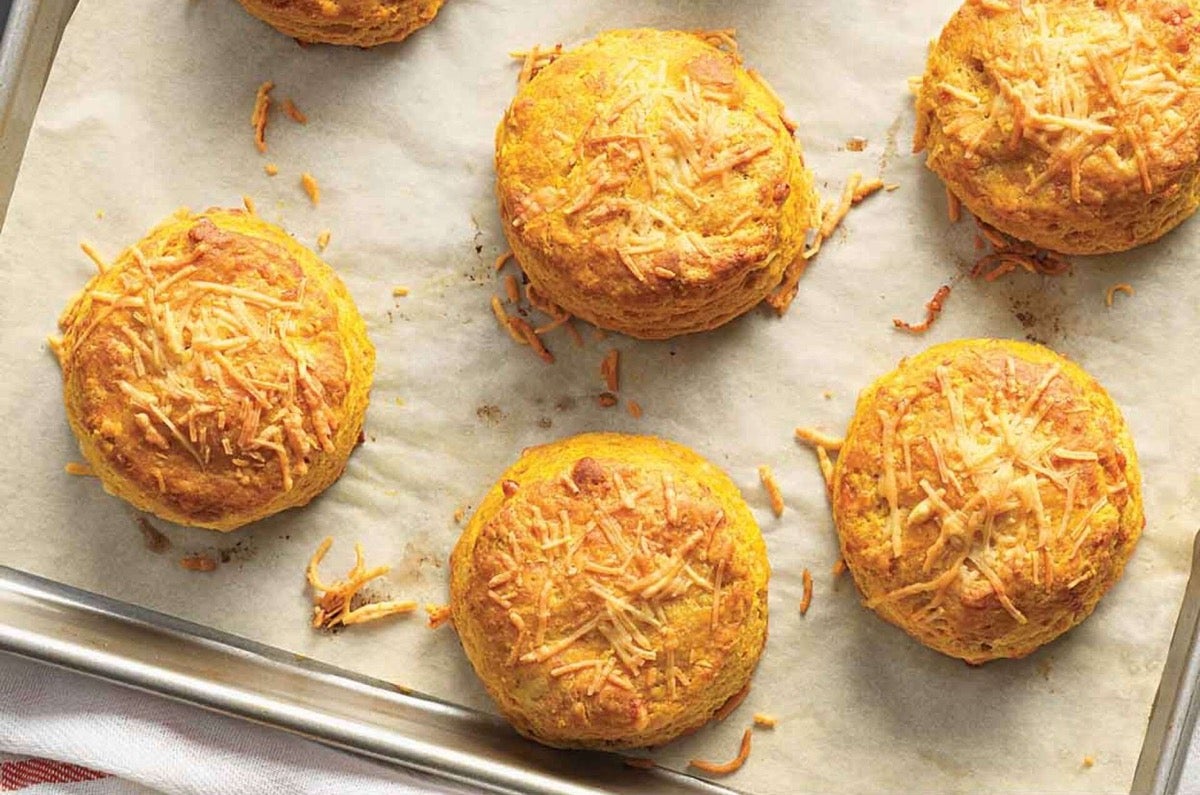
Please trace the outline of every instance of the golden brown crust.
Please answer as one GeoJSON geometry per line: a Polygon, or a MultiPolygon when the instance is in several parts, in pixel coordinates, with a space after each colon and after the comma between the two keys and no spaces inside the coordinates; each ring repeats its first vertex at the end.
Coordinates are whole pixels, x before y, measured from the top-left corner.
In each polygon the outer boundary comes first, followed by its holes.
{"type": "Polygon", "coordinates": [[[322,43],[368,47],[403,40],[417,30],[431,23],[445,0],[238,0],[249,13],[303,43],[322,43]]]}
{"type": "Polygon", "coordinates": [[[983,221],[1012,236],[1062,253],[1087,254],[1121,251],[1157,239],[1192,214],[1200,203],[1200,63],[1195,46],[1200,37],[1200,3],[1195,0],[1106,0],[1094,3],[1069,0],[968,0],[946,26],[932,50],[918,96],[917,149],[928,149],[927,163],[965,205],[983,221]]]}
{"type": "Polygon", "coordinates": [[[663,338],[713,328],[749,310],[775,288],[801,251],[807,231],[816,225],[817,202],[810,176],[777,96],[735,56],[692,33],[643,29],[610,32],[554,58],[522,86],[496,132],[497,195],[509,245],[537,291],[572,314],[604,327],[644,338],[663,338]]]}
{"type": "Polygon", "coordinates": [[[1078,366],[1040,345],[1000,340],[965,340],[939,345],[905,361],[862,393],[835,468],[831,499],[844,557],[868,606],[930,647],[973,663],[1025,655],[1082,621],[1120,576],[1144,526],[1139,473],[1133,444],[1122,416],[1101,386],[1078,366]]]}
{"type": "Polygon", "coordinates": [[[182,210],[121,255],[74,298],[59,321],[64,335],[59,348],[68,418],[84,455],[108,491],[169,521],[227,531],[289,507],[305,504],[337,479],[359,438],[374,367],[374,353],[362,320],[343,284],[328,266],[278,228],[242,211],[213,209],[197,215],[182,210]]]}
{"type": "Polygon", "coordinates": [[[451,562],[451,609],[464,649],[493,698],[518,731],[541,742],[559,747],[624,748],[663,744],[706,723],[727,700],[745,687],[765,643],[768,568],[762,536],[739,492],[724,474],[685,447],[651,437],[588,433],[526,451],[487,496],[456,545],[451,562]]]}

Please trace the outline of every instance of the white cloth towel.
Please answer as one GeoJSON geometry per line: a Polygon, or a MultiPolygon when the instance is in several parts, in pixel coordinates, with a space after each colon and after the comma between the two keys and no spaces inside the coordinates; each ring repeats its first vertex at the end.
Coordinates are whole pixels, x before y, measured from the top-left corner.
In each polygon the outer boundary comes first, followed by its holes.
{"type": "Polygon", "coordinates": [[[256,793],[353,793],[357,795],[420,793],[468,793],[472,790],[413,771],[345,753],[278,730],[267,728],[0,653],[0,774],[5,778],[0,790],[28,789],[31,795],[60,792],[75,795],[111,795],[152,791],[184,795],[214,795],[256,793]],[[43,759],[58,760],[109,775],[87,781],[61,781],[81,777],[46,773],[39,780],[37,771],[46,767],[43,759]],[[47,783],[20,784],[33,778],[47,783]]]}

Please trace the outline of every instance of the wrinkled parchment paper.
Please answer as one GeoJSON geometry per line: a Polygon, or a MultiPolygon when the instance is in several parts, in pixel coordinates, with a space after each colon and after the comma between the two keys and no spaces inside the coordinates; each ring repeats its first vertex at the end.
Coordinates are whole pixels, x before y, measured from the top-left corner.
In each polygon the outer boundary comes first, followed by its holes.
{"type": "Polygon", "coordinates": [[[0,400],[8,436],[0,466],[0,561],[482,709],[492,709],[449,627],[431,632],[418,614],[326,635],[311,630],[303,569],[322,536],[337,538],[324,571],[344,573],[360,539],[370,561],[395,567],[381,591],[399,598],[444,603],[456,508],[470,508],[523,447],[578,432],[605,429],[661,434],[693,446],[733,475],[760,519],[772,561],[770,640],[747,702],[731,717],[654,755],[676,767],[694,756],[728,760],[755,710],[778,717],[777,730],[756,732],[750,763],[726,782],[748,791],[1122,791],[1129,785],[1182,592],[1200,489],[1200,377],[1194,350],[1200,220],[1137,253],[1078,263],[1067,277],[1051,279],[1019,273],[994,284],[961,280],[932,332],[920,338],[892,330],[893,315],[919,321],[929,295],[975,260],[972,224],[949,225],[940,185],[909,152],[913,119],[904,79],[921,71],[926,44],[953,10],[955,0],[796,2],[450,0],[436,23],[404,44],[371,50],[301,47],[245,15],[233,1],[83,0],[68,28],[39,113],[0,242],[0,400]],[[560,331],[547,339],[559,361],[549,367],[500,332],[487,303],[502,288],[490,265],[504,247],[492,192],[492,132],[514,90],[517,67],[507,53],[534,43],[577,42],[605,28],[635,26],[737,28],[745,56],[785,98],[824,194],[833,195],[853,169],[901,185],[862,204],[813,263],[786,318],[758,311],[714,333],[653,345],[614,336],[576,349],[560,331]],[[795,424],[812,424],[840,434],[860,388],[910,354],[940,340],[982,335],[1036,338],[1077,359],[1107,386],[1131,422],[1145,473],[1148,528],[1124,579],[1083,626],[1027,659],[974,669],[925,649],[863,608],[849,577],[834,582],[835,538],[814,456],[791,440],[795,424]],[[77,247],[86,238],[111,257],[179,206],[236,205],[253,196],[261,213],[311,245],[322,228],[333,232],[325,257],[342,274],[365,315],[380,358],[366,433],[343,478],[318,501],[232,535],[163,526],[175,547],[161,556],[145,549],[131,509],[62,467],[79,457],[62,412],[59,370],[45,343],[63,306],[93,270],[77,247]],[[306,127],[273,114],[265,157],[255,150],[248,121],[255,90],[267,78],[309,115],[306,127]],[[622,351],[621,399],[641,402],[644,418],[597,405],[599,359],[612,346],[622,351]],[[787,500],[783,519],[773,517],[754,468],[772,464],[787,500]],[[177,559],[204,550],[227,559],[213,574],[185,571],[177,559]],[[803,568],[813,571],[816,597],[806,618],[798,613],[803,568]],[[322,202],[313,208],[298,186],[302,170],[320,181],[322,202]],[[1127,280],[1138,292],[1105,309],[1104,288],[1127,280]],[[855,135],[869,142],[861,153],[844,146],[855,135]]]}

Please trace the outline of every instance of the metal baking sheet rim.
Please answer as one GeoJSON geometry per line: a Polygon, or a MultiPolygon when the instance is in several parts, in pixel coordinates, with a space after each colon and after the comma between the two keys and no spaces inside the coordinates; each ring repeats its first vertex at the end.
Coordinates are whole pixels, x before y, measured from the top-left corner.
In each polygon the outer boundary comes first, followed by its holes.
{"type": "MultiPolygon", "coordinates": [[[[387,685],[198,625],[0,566],[0,650],[233,716],[280,728],[333,746],[398,763],[439,776],[501,792],[587,793],[646,790],[648,784],[657,792],[733,792],[712,782],[664,770],[632,770],[610,755],[558,753],[523,741],[496,719],[438,701],[394,691],[387,685]],[[415,736],[423,730],[436,730],[440,740],[464,742],[460,748],[415,736]],[[152,655],[155,642],[186,650],[182,655],[152,655]],[[264,681],[289,682],[292,686],[267,693],[255,686],[264,681]],[[372,716],[370,720],[345,713],[351,708],[372,716]],[[178,663],[190,658],[196,673],[178,663]],[[217,670],[231,681],[218,683],[217,670]]],[[[1200,534],[1194,544],[1193,565],[1131,787],[1132,793],[1177,793],[1196,719],[1200,684],[1200,534]]],[[[0,224],[4,219],[32,121],[59,41],[77,0],[15,0],[0,46],[0,224]]]]}

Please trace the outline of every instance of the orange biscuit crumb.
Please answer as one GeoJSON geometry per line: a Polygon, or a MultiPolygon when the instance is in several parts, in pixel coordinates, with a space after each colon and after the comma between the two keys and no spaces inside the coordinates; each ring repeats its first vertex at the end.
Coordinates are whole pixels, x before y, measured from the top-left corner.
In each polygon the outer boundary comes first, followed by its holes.
{"type": "Polygon", "coordinates": [[[320,190],[319,185],[314,177],[309,172],[304,172],[301,176],[301,185],[308,196],[311,202],[314,206],[319,205],[320,197],[320,190]]]}
{"type": "Polygon", "coordinates": [[[831,574],[836,578],[844,574],[846,570],[846,564],[844,558],[839,558],[832,567],[831,574]]]}
{"type": "Polygon", "coordinates": [[[630,400],[627,405],[627,409],[629,414],[636,419],[640,419],[643,414],[643,409],[638,401],[630,400]]]}
{"type": "Polygon", "coordinates": [[[404,297],[408,296],[410,292],[408,288],[404,286],[398,286],[393,289],[392,293],[394,297],[404,297]]]}
{"type": "Polygon", "coordinates": [[[497,271],[501,270],[509,259],[513,258],[513,253],[509,251],[499,255],[494,262],[494,270],[497,271]]]}
{"type": "Polygon", "coordinates": [[[755,713],[753,716],[754,725],[758,727],[772,729],[776,728],[778,721],[774,716],[763,713],[755,713]]]}
{"type": "Polygon", "coordinates": [[[217,564],[216,560],[205,554],[197,554],[185,555],[179,562],[182,567],[190,571],[207,572],[212,572],[217,568],[217,564]]]}
{"type": "Polygon", "coordinates": [[[805,568],[802,573],[803,592],[800,604],[800,615],[805,616],[811,604],[813,593],[813,581],[812,576],[809,570],[805,568]]]}
{"type": "Polygon", "coordinates": [[[242,199],[245,210],[252,215],[256,215],[256,207],[252,198],[245,194],[242,199]]]}
{"type": "Polygon", "coordinates": [[[279,172],[279,167],[274,163],[268,163],[264,165],[264,172],[269,176],[276,176],[279,172]]]}
{"type": "Polygon", "coordinates": [[[427,625],[431,629],[436,629],[451,620],[452,613],[450,605],[438,605],[426,604],[425,607],[428,617],[427,625]]]}
{"type": "Polygon", "coordinates": [[[715,763],[698,759],[689,760],[689,766],[713,775],[724,775],[732,773],[740,769],[748,759],[751,749],[751,740],[752,732],[748,727],[743,734],[738,755],[732,760],[726,763],[715,763]]]}
{"type": "Polygon", "coordinates": [[[860,137],[853,137],[846,141],[845,148],[849,151],[860,152],[864,151],[868,143],[867,139],[860,137]]]}
{"type": "Polygon", "coordinates": [[[1095,758],[1089,755],[1083,757],[1082,764],[1083,768],[1090,768],[1094,766],[1095,762],[1095,758]]]}
{"type": "Polygon", "coordinates": [[[64,470],[67,474],[77,476],[87,476],[94,477],[95,473],[91,466],[85,463],[77,462],[69,462],[65,465],[64,470]]]}
{"type": "Polygon", "coordinates": [[[331,238],[331,230],[322,230],[318,235],[316,240],[319,250],[323,252],[327,247],[331,238]]]}
{"type": "Polygon", "coordinates": [[[761,481],[768,495],[772,511],[776,517],[781,517],[785,507],[783,497],[778,483],[769,465],[763,464],[758,467],[758,472],[761,481]]]}
{"type": "Polygon", "coordinates": [[[257,91],[251,118],[251,126],[255,129],[254,138],[256,147],[260,153],[265,153],[267,149],[265,134],[271,101],[269,95],[274,86],[273,81],[266,81],[260,85],[257,91]]]}
{"type": "Polygon", "coordinates": [[[601,407],[605,408],[609,408],[617,405],[618,399],[616,395],[610,392],[603,392],[598,397],[598,402],[601,407]]]}

